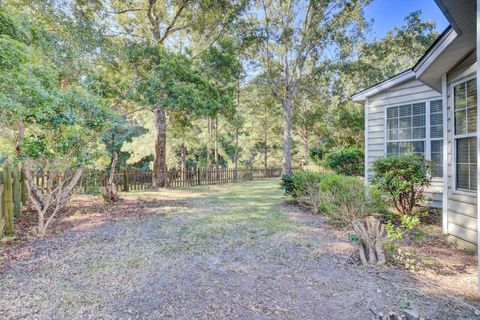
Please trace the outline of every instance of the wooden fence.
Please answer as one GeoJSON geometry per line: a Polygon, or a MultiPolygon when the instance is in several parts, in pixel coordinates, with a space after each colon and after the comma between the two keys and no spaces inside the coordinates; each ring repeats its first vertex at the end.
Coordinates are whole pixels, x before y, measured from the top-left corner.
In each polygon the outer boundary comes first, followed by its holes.
{"type": "Polygon", "coordinates": [[[9,235],[13,235],[13,229],[14,217],[20,217],[22,206],[26,204],[27,200],[27,192],[23,177],[18,166],[15,166],[6,164],[3,168],[3,172],[0,172],[0,239],[3,234],[9,235]]]}
{"type": "Polygon", "coordinates": [[[177,171],[176,170],[168,172],[168,182],[167,184],[169,188],[178,188],[202,185],[208,185],[231,182],[242,181],[247,181],[270,178],[280,177],[281,175],[282,169],[277,168],[259,169],[252,168],[236,169],[222,168],[218,170],[210,168],[205,168],[203,169],[189,170],[185,172],[177,171]]]}
{"type": "MultiPolygon", "coordinates": [[[[189,170],[185,172],[173,169],[168,171],[167,176],[167,188],[181,188],[202,185],[208,185],[240,181],[247,181],[270,178],[276,178],[281,176],[282,168],[270,168],[266,169],[254,168],[243,168],[239,169],[221,168],[217,170],[214,168],[200,168],[189,170]]],[[[125,169],[115,174],[114,181],[117,186],[118,190],[125,192],[152,189],[152,171],[129,170],[125,169]]],[[[109,172],[94,170],[87,170],[82,176],[74,190],[75,194],[92,194],[99,193],[105,184],[109,172]]],[[[42,189],[47,180],[42,172],[39,171],[34,174],[34,178],[38,186],[42,189]]],[[[301,169],[295,168],[296,171],[301,169]]]]}

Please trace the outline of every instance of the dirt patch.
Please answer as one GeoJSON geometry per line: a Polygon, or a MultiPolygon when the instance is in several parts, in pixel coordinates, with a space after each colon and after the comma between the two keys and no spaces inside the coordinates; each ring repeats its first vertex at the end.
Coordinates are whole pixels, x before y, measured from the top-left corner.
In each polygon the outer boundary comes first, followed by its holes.
{"type": "Polygon", "coordinates": [[[449,302],[438,288],[428,287],[416,277],[420,274],[394,269],[367,269],[358,265],[355,249],[349,242],[344,232],[332,228],[323,217],[311,215],[283,202],[282,193],[275,180],[181,190],[130,194],[124,202],[114,207],[104,207],[94,199],[78,198],[73,202],[75,209],[63,216],[56,225],[59,229],[46,239],[24,242],[26,253],[9,262],[0,273],[0,318],[15,319],[49,319],[56,318],[79,319],[97,318],[110,319],[372,319],[372,312],[398,311],[412,305],[427,319],[473,319],[474,312],[457,301],[475,302],[453,292],[448,293],[462,300],[449,302]]]}

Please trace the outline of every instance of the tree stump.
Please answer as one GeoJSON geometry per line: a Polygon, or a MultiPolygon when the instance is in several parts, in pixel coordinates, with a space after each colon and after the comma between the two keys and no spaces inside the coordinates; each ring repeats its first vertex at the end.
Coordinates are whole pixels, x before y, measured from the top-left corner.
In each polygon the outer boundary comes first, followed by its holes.
{"type": "Polygon", "coordinates": [[[105,186],[103,192],[103,196],[104,200],[108,203],[114,203],[118,202],[119,198],[114,180],[115,175],[115,171],[116,165],[118,161],[118,156],[116,152],[114,150],[110,173],[108,181],[106,181],[105,186]]]}
{"type": "Polygon", "coordinates": [[[366,218],[352,221],[353,228],[358,237],[359,252],[362,264],[372,266],[385,264],[385,255],[383,247],[383,242],[385,238],[385,232],[384,225],[374,217],[370,216],[366,218]]]}

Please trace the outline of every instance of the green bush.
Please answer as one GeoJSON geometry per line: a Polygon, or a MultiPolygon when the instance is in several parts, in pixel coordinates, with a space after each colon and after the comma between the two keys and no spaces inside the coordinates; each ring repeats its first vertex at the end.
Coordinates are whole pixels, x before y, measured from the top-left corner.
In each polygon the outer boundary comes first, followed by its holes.
{"type": "Polygon", "coordinates": [[[284,194],[287,196],[294,196],[294,180],[293,175],[289,175],[285,174],[281,176],[281,188],[284,189],[284,194]]]}
{"type": "Polygon", "coordinates": [[[364,171],[364,153],[362,150],[353,148],[349,148],[337,151],[328,154],[325,162],[327,166],[335,172],[339,174],[350,176],[362,176],[364,171]]]}
{"type": "Polygon", "coordinates": [[[299,204],[306,206],[311,208],[314,213],[319,213],[322,203],[321,194],[321,187],[322,181],[328,175],[323,173],[307,172],[301,172],[293,176],[294,190],[294,197],[299,204]]]}
{"type": "Polygon", "coordinates": [[[430,185],[431,170],[432,168],[431,162],[425,159],[421,156],[410,154],[379,158],[373,164],[372,169],[373,175],[371,180],[372,184],[376,186],[378,190],[387,196],[400,215],[405,215],[409,216],[413,214],[416,207],[421,204],[424,199],[424,189],[430,185]]]}
{"type": "Polygon", "coordinates": [[[322,148],[318,147],[312,147],[308,149],[309,154],[309,158],[316,164],[320,164],[321,163],[323,159],[324,151],[322,148]]]}
{"type": "Polygon", "coordinates": [[[361,219],[373,214],[379,213],[385,210],[383,201],[381,199],[378,192],[373,188],[366,189],[363,179],[356,177],[351,177],[333,174],[330,174],[325,176],[321,183],[322,197],[322,209],[325,214],[331,218],[334,223],[343,226],[347,226],[354,220],[361,219]]]}
{"type": "Polygon", "coordinates": [[[363,180],[357,177],[352,177],[330,173],[323,173],[301,172],[291,177],[285,177],[282,179],[285,190],[301,205],[308,207],[315,213],[321,212],[330,217],[334,223],[341,225],[346,225],[350,224],[352,220],[363,218],[374,213],[381,213],[385,210],[384,201],[380,198],[380,194],[375,188],[366,189],[363,180]]]}

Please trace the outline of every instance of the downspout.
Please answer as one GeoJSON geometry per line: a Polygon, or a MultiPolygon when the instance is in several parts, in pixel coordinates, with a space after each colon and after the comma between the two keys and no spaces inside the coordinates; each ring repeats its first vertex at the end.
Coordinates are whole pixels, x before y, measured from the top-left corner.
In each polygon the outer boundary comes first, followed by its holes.
{"type": "MultiPolygon", "coordinates": [[[[480,173],[478,163],[480,163],[480,138],[478,134],[480,126],[480,118],[477,116],[477,273],[478,271],[477,280],[477,290],[480,290],[480,218],[480,207],[478,204],[480,197],[480,173]]],[[[477,0],[476,5],[476,47],[477,71],[476,69],[477,77],[477,96],[480,97],[480,87],[478,83],[478,79],[480,79],[480,69],[479,71],[480,53],[479,47],[480,39],[480,0],[477,0]]],[[[478,109],[479,99],[477,98],[477,111],[478,109]]]]}
{"type": "Polygon", "coordinates": [[[447,76],[445,72],[441,77],[442,85],[442,98],[443,120],[443,146],[442,144],[443,162],[442,164],[443,168],[443,179],[442,202],[442,230],[444,234],[448,234],[448,174],[448,116],[449,104],[448,95],[447,76]]]}
{"type": "Polygon", "coordinates": [[[365,101],[365,105],[364,118],[365,116],[364,123],[364,131],[365,129],[364,136],[364,142],[365,148],[364,157],[365,155],[364,162],[365,186],[368,186],[369,182],[368,179],[369,174],[368,153],[368,98],[366,98],[365,101]]]}

